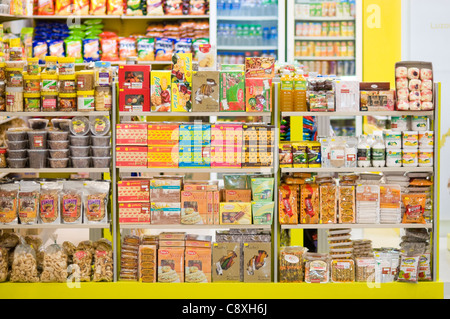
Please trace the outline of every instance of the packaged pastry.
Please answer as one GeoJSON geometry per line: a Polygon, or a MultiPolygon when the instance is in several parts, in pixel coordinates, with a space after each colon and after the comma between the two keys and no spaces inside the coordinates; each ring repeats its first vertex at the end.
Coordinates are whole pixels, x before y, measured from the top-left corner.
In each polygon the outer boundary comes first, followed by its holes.
{"type": "Polygon", "coordinates": [[[355,186],[339,186],[339,223],[355,223],[355,186]]]}
{"type": "Polygon", "coordinates": [[[305,184],[300,186],[300,223],[305,224],[315,224],[319,223],[320,206],[319,205],[319,188],[317,184],[305,184]]]}
{"type": "Polygon", "coordinates": [[[320,201],[320,223],[325,224],[329,223],[333,224],[337,223],[337,186],[333,185],[319,185],[320,201]]]}
{"type": "Polygon", "coordinates": [[[424,218],[424,213],[426,202],[426,194],[414,193],[408,194],[402,194],[402,203],[406,210],[404,214],[402,219],[402,223],[421,223],[425,224],[426,222],[424,218]]]}
{"type": "Polygon", "coordinates": [[[307,251],[307,248],[298,246],[281,246],[279,254],[279,279],[281,283],[296,283],[304,281],[303,277],[304,271],[304,262],[303,264],[304,255],[307,251]]]}
{"type": "Polygon", "coordinates": [[[355,280],[358,282],[375,282],[375,258],[373,257],[359,257],[355,259],[356,265],[356,276],[355,280]]]}
{"type": "Polygon", "coordinates": [[[279,189],[279,218],[280,224],[299,224],[298,208],[299,190],[299,185],[292,185],[282,184],[279,189]]]}
{"type": "Polygon", "coordinates": [[[331,261],[331,281],[336,283],[337,282],[354,282],[355,280],[355,268],[354,261],[351,259],[335,259],[331,261]]]}
{"type": "Polygon", "coordinates": [[[329,280],[329,255],[325,253],[314,253],[306,252],[304,255],[304,259],[305,281],[307,283],[327,283],[329,280]]]}

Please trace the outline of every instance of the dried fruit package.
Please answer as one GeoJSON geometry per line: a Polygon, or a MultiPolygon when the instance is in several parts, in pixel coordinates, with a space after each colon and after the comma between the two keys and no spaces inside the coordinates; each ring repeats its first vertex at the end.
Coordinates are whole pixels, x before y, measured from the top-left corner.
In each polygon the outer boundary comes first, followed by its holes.
{"type": "Polygon", "coordinates": [[[329,282],[329,255],[325,253],[310,253],[308,252],[304,254],[305,280],[306,283],[325,283],[329,282]]]}
{"type": "Polygon", "coordinates": [[[418,282],[419,278],[419,263],[420,257],[419,255],[413,256],[401,255],[400,260],[399,272],[397,281],[404,282],[410,282],[414,283],[418,282]]]}
{"type": "Polygon", "coordinates": [[[8,184],[0,186],[0,224],[17,224],[18,222],[17,214],[18,200],[18,195],[19,185],[12,183],[8,184]]]}
{"type": "Polygon", "coordinates": [[[402,223],[420,223],[425,224],[426,222],[424,218],[424,213],[426,201],[426,194],[402,194],[402,199],[404,206],[406,210],[403,216],[402,223]]]}
{"type": "Polygon", "coordinates": [[[279,259],[279,278],[280,282],[285,283],[294,283],[303,282],[303,257],[308,249],[304,247],[296,246],[284,246],[280,248],[279,259]]]}
{"type": "Polygon", "coordinates": [[[319,215],[320,211],[319,200],[319,188],[317,184],[305,184],[301,186],[300,201],[300,223],[305,224],[319,224],[319,215]]]}
{"type": "Polygon", "coordinates": [[[39,207],[39,199],[40,187],[39,183],[31,181],[30,182],[22,181],[20,183],[20,190],[18,194],[18,211],[19,219],[21,224],[37,224],[37,219],[39,207]]]}
{"type": "Polygon", "coordinates": [[[82,224],[82,195],[83,183],[79,181],[65,181],[63,184],[63,189],[60,194],[60,203],[61,207],[60,209],[62,222],[65,224],[82,224]]]}
{"type": "Polygon", "coordinates": [[[85,181],[84,186],[83,192],[84,212],[84,218],[85,222],[89,224],[96,223],[106,223],[108,219],[107,208],[108,201],[109,195],[110,185],[109,181],[85,181]]]}
{"type": "Polygon", "coordinates": [[[63,187],[63,184],[59,182],[41,182],[41,189],[39,201],[39,217],[41,222],[49,224],[49,223],[58,224],[60,223],[60,219],[59,194],[63,187]]]}

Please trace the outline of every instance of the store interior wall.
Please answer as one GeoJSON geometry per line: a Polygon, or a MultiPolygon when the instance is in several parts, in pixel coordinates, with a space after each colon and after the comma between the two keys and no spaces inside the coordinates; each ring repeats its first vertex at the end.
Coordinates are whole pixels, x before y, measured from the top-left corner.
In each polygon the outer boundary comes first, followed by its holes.
{"type": "Polygon", "coordinates": [[[446,236],[450,231],[450,195],[448,184],[450,181],[450,166],[447,164],[450,157],[450,122],[447,115],[450,110],[450,64],[448,53],[450,50],[450,43],[446,40],[450,38],[450,16],[448,15],[450,4],[449,0],[402,0],[402,60],[429,61],[433,62],[434,82],[441,82],[441,117],[440,121],[441,129],[440,136],[435,136],[435,141],[438,137],[441,143],[440,148],[440,165],[439,169],[440,179],[440,236],[446,236]]]}

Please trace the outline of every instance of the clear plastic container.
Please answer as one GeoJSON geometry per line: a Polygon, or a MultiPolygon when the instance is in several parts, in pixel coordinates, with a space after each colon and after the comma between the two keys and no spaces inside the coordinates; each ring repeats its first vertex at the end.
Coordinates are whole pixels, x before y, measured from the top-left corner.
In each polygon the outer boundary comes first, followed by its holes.
{"type": "Polygon", "coordinates": [[[92,70],[84,70],[76,72],[77,84],[77,91],[90,91],[94,90],[94,71],[92,70]]]}
{"type": "Polygon", "coordinates": [[[68,167],[69,159],[70,158],[48,158],[49,164],[51,168],[64,168],[68,167]]]}
{"type": "Polygon", "coordinates": [[[45,59],[45,65],[43,70],[42,73],[47,74],[56,75],[58,71],[58,57],[52,56],[46,56],[45,59]]]}
{"type": "Polygon", "coordinates": [[[111,157],[92,157],[92,161],[94,169],[95,168],[109,168],[110,166],[111,161],[111,157]]]}
{"type": "Polygon", "coordinates": [[[90,90],[92,91],[77,91],[77,110],[80,111],[94,111],[95,109],[95,94],[94,90],[90,90]]]}
{"type": "Polygon", "coordinates": [[[39,75],[40,73],[39,58],[35,57],[31,58],[28,58],[27,61],[27,68],[26,66],[27,74],[30,75],[39,75]]]}
{"type": "Polygon", "coordinates": [[[90,136],[88,135],[83,136],[75,135],[71,135],[70,137],[69,135],[70,145],[75,146],[89,146],[90,138],[90,136]]]}
{"type": "Polygon", "coordinates": [[[48,139],[54,141],[66,141],[68,140],[69,132],[63,131],[49,130],[48,133],[48,139]]]}
{"type": "Polygon", "coordinates": [[[7,158],[14,159],[26,159],[27,157],[27,150],[25,149],[21,150],[7,150],[7,158]]]}
{"type": "Polygon", "coordinates": [[[41,80],[41,92],[58,92],[58,76],[55,74],[43,74],[40,76],[41,80]]]}
{"type": "Polygon", "coordinates": [[[105,135],[103,136],[92,136],[92,146],[110,146],[110,142],[111,136],[109,135],[105,135]]]}
{"type": "Polygon", "coordinates": [[[74,117],[71,122],[70,125],[70,130],[73,135],[85,135],[89,133],[90,129],[90,123],[87,117],[74,117]]]}
{"type": "Polygon", "coordinates": [[[28,151],[29,165],[30,168],[44,168],[47,166],[48,150],[46,149],[29,149],[28,151]]]}
{"type": "Polygon", "coordinates": [[[0,168],[6,168],[7,166],[6,157],[7,149],[3,147],[1,147],[0,150],[0,168]]]}
{"type": "Polygon", "coordinates": [[[69,149],[49,149],[49,158],[58,159],[64,158],[68,158],[69,156],[69,149]]]}
{"type": "Polygon", "coordinates": [[[90,146],[70,146],[69,148],[70,150],[71,156],[78,157],[89,157],[90,155],[90,146]]]}
{"type": "Polygon", "coordinates": [[[76,93],[76,76],[73,74],[69,74],[67,75],[59,75],[59,92],[62,93],[76,93]]]}
{"type": "Polygon", "coordinates": [[[111,150],[110,146],[91,146],[92,154],[93,157],[107,157],[111,155],[111,150]]]}
{"type": "Polygon", "coordinates": [[[88,168],[90,167],[91,157],[71,157],[72,167],[77,168],[88,168]]]}
{"type": "Polygon", "coordinates": [[[58,59],[59,67],[59,74],[62,75],[71,75],[75,74],[75,58],[71,57],[61,57],[58,59]]]}
{"type": "Polygon", "coordinates": [[[0,62],[0,81],[5,81],[6,79],[6,75],[5,71],[6,63],[4,62],[0,62]]]}
{"type": "Polygon", "coordinates": [[[41,77],[40,75],[28,74],[24,74],[23,78],[24,84],[24,92],[27,93],[33,93],[40,92],[41,88],[41,77]]]}
{"type": "Polygon", "coordinates": [[[6,142],[8,150],[22,150],[27,148],[28,146],[28,140],[23,140],[25,141],[8,141],[6,142]]]}
{"type": "Polygon", "coordinates": [[[23,69],[21,68],[6,68],[6,73],[5,71],[6,77],[6,86],[9,87],[18,87],[23,88],[24,82],[23,73],[23,69]]]}
{"type": "Polygon", "coordinates": [[[53,150],[64,150],[69,148],[69,141],[67,140],[65,141],[48,141],[49,148],[53,150]]]}
{"type": "Polygon", "coordinates": [[[58,107],[58,92],[41,92],[41,108],[43,112],[48,111],[52,112],[53,111],[57,111],[58,107]]]}
{"type": "Polygon", "coordinates": [[[23,87],[21,86],[19,87],[6,87],[5,91],[6,105],[6,111],[9,112],[23,112],[23,87]]]}
{"type": "Polygon", "coordinates": [[[49,120],[47,119],[40,119],[35,118],[31,119],[28,119],[28,122],[31,129],[36,130],[43,130],[47,128],[49,120]]]}
{"type": "Polygon", "coordinates": [[[27,165],[28,158],[19,159],[7,158],[7,163],[9,168],[25,168],[27,165]]]}
{"type": "Polygon", "coordinates": [[[23,141],[28,139],[27,131],[23,130],[19,130],[11,129],[7,131],[6,132],[6,137],[8,141],[23,141]]]}
{"type": "Polygon", "coordinates": [[[95,135],[100,136],[108,134],[110,130],[110,122],[108,118],[104,116],[98,116],[90,120],[90,129],[92,134],[95,135]]]}
{"type": "Polygon", "coordinates": [[[77,109],[77,97],[76,93],[59,93],[59,111],[65,111],[69,112],[76,111],[77,109]]]}
{"type": "Polygon", "coordinates": [[[36,150],[48,149],[47,148],[47,131],[41,130],[37,130],[35,131],[29,131],[27,132],[28,136],[28,138],[29,144],[28,142],[29,149],[36,150]]]}
{"type": "Polygon", "coordinates": [[[24,93],[24,111],[27,112],[37,112],[41,111],[41,95],[38,91],[37,93],[24,93]]]}
{"type": "Polygon", "coordinates": [[[70,124],[71,120],[69,119],[59,119],[55,118],[50,120],[54,128],[57,129],[68,132],[70,132],[70,124]]]}
{"type": "Polygon", "coordinates": [[[111,63],[106,61],[99,61],[95,62],[95,86],[104,86],[108,87],[111,86],[112,78],[112,76],[111,63]]]}
{"type": "Polygon", "coordinates": [[[96,87],[95,92],[95,110],[98,111],[107,111],[111,110],[112,106],[112,91],[111,87],[96,87]]]}

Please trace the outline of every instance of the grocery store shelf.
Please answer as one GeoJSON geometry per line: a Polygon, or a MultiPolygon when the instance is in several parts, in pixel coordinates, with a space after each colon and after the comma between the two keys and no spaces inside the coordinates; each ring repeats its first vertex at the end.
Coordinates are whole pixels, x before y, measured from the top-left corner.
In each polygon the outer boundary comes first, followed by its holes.
{"type": "Polygon", "coordinates": [[[131,20],[135,19],[154,20],[166,20],[170,19],[174,20],[181,19],[209,19],[210,15],[162,15],[156,16],[158,15],[150,16],[126,16],[124,15],[120,18],[126,20],[131,19],[131,20]]]}
{"type": "Polygon", "coordinates": [[[0,116],[22,117],[20,116],[29,117],[37,116],[41,117],[66,116],[68,117],[73,116],[109,116],[111,112],[107,111],[93,111],[85,112],[81,111],[69,112],[60,112],[56,111],[54,112],[0,112],[0,116]]]}
{"type": "Polygon", "coordinates": [[[396,224],[359,224],[309,224],[285,225],[281,225],[281,229],[336,229],[349,228],[353,229],[364,228],[387,228],[391,229],[404,228],[423,228],[430,229],[433,227],[432,223],[420,224],[402,224],[404,223],[396,224]]]}
{"type": "Polygon", "coordinates": [[[17,224],[16,225],[12,224],[0,225],[0,229],[64,229],[100,229],[109,228],[111,224],[107,223],[100,223],[98,224],[35,224],[31,225],[17,224]]]}
{"type": "Polygon", "coordinates": [[[295,20],[298,21],[318,21],[322,22],[331,21],[354,21],[355,19],[355,17],[295,17],[295,20]]]}
{"type": "MultiPolygon", "coordinates": [[[[172,61],[136,61],[137,64],[142,65],[167,65],[172,64],[172,61]]],[[[102,61],[105,62],[110,62],[112,66],[117,65],[125,65],[126,63],[126,61],[102,61]]],[[[96,63],[94,62],[83,62],[81,63],[75,63],[75,66],[86,66],[92,63],[96,63]]]]}
{"type": "Polygon", "coordinates": [[[0,170],[0,174],[3,173],[109,173],[111,169],[107,168],[3,168],[1,169],[0,170]]]}
{"type": "Polygon", "coordinates": [[[0,14],[0,22],[6,22],[15,20],[24,19],[28,19],[32,17],[28,16],[17,15],[5,14],[0,14]]]}
{"type": "Polygon", "coordinates": [[[40,19],[44,20],[51,19],[66,19],[70,18],[91,19],[120,19],[123,17],[120,15],[34,15],[29,17],[29,18],[36,19],[40,19]]]}
{"type": "Polygon", "coordinates": [[[2,119],[0,119],[0,125],[3,124],[10,122],[12,120],[17,118],[17,116],[12,116],[2,119]]]}
{"type": "Polygon", "coordinates": [[[266,46],[262,45],[241,45],[243,46],[237,45],[236,46],[230,45],[218,45],[217,48],[219,50],[237,50],[241,51],[250,50],[257,50],[255,51],[263,50],[277,50],[278,48],[278,46],[274,45],[270,45],[266,46]]]}
{"type": "Polygon", "coordinates": [[[69,18],[92,19],[118,19],[127,20],[131,19],[132,20],[136,19],[155,20],[165,20],[170,19],[174,20],[179,19],[205,19],[209,18],[209,15],[176,15],[142,16],[136,16],[114,15],[60,15],[62,16],[50,15],[47,16],[43,15],[33,15],[26,18],[41,19],[65,19],[69,18]]]}
{"type": "Polygon", "coordinates": [[[338,56],[334,57],[325,57],[307,56],[297,56],[293,58],[296,60],[309,60],[328,61],[332,61],[341,60],[346,61],[355,60],[355,57],[342,57],[338,56]]]}
{"type": "Polygon", "coordinates": [[[192,225],[170,224],[165,225],[153,224],[120,224],[120,229],[198,229],[196,230],[210,229],[214,230],[215,229],[271,229],[272,225],[258,225],[254,224],[248,225],[234,225],[236,224],[230,225],[192,225]]]}
{"type": "Polygon", "coordinates": [[[311,40],[330,41],[355,41],[355,37],[345,36],[296,36],[295,35],[294,40],[302,40],[306,41],[311,40]]]}
{"type": "Polygon", "coordinates": [[[226,21],[274,21],[278,20],[278,16],[219,16],[218,15],[217,20],[226,21]]]}
{"type": "Polygon", "coordinates": [[[281,168],[282,173],[307,172],[333,173],[346,172],[370,173],[377,172],[433,172],[433,167],[360,167],[338,168],[327,168],[321,167],[315,168],[311,168],[281,168]]]}
{"type": "Polygon", "coordinates": [[[136,112],[130,111],[132,112],[121,111],[123,112],[119,112],[119,116],[140,116],[163,117],[176,117],[191,116],[193,117],[198,116],[202,116],[206,117],[213,116],[218,117],[216,116],[229,117],[238,117],[261,116],[270,116],[273,114],[270,112],[136,112]]]}
{"type": "Polygon", "coordinates": [[[281,112],[281,116],[340,116],[347,117],[350,116],[433,116],[435,112],[431,111],[357,111],[355,112],[281,112]]]}
{"type": "Polygon", "coordinates": [[[254,173],[273,174],[273,167],[263,167],[241,168],[223,168],[219,167],[195,168],[190,167],[168,168],[156,168],[134,167],[119,167],[119,173],[161,173],[162,171],[166,173],[254,173]]]}

